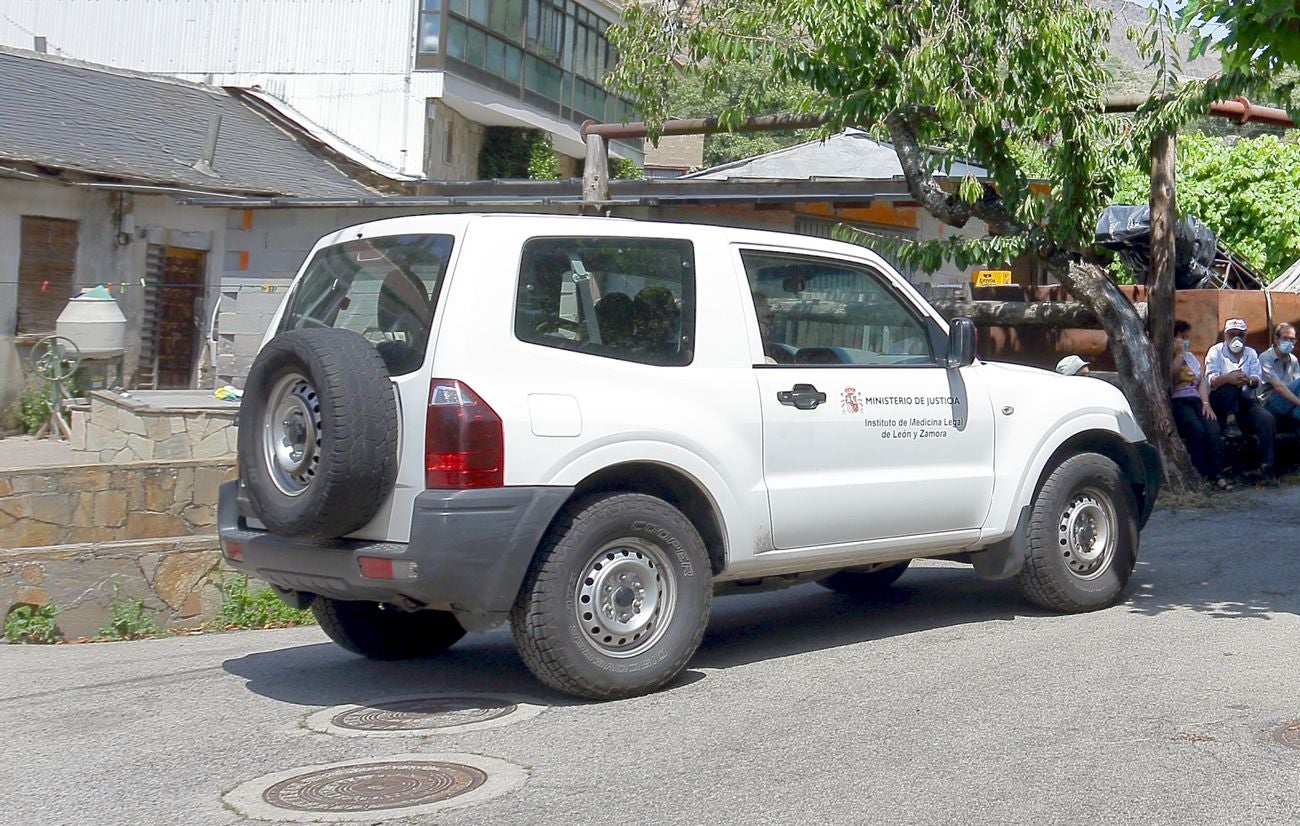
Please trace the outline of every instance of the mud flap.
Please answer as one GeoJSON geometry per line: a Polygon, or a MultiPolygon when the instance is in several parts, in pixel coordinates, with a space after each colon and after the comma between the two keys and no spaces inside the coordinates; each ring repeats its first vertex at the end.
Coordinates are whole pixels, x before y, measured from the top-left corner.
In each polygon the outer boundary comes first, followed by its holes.
{"type": "Polygon", "coordinates": [[[985,580],[999,580],[1011,578],[1018,574],[1023,567],[1027,551],[1027,536],[1030,508],[1026,505],[1022,510],[1014,533],[1009,537],[991,545],[984,549],[970,554],[970,561],[979,577],[985,580]]]}

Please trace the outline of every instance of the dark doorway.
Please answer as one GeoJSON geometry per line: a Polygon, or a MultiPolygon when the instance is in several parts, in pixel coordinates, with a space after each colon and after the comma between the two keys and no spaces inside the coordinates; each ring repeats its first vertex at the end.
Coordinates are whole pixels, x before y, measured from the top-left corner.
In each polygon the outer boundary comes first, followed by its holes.
{"type": "Polygon", "coordinates": [[[148,249],[145,279],[145,302],[141,333],[141,349],[136,376],[136,386],[141,388],[170,389],[189,388],[192,383],[194,364],[201,336],[201,314],[202,292],[205,286],[206,253],[198,250],[150,245],[148,249]]]}

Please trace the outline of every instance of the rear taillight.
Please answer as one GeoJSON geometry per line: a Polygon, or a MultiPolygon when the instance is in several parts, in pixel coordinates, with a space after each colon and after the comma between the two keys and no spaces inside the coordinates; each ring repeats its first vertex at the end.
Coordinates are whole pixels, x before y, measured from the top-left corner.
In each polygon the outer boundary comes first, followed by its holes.
{"type": "Polygon", "coordinates": [[[499,487],[503,485],[504,447],[502,421],[495,411],[465,384],[456,380],[435,378],[431,380],[429,405],[427,413],[425,451],[426,487],[432,489],[449,489],[499,487]]]}

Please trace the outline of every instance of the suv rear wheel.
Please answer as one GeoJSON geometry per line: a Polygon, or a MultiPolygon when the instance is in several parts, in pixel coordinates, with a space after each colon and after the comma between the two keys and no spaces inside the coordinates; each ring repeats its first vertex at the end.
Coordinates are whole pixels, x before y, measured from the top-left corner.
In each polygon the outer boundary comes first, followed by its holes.
{"type": "Polygon", "coordinates": [[[542,682],[561,692],[589,699],[613,699],[648,693],[666,684],[679,673],[698,647],[708,620],[712,591],[712,572],[704,544],[695,528],[677,509],[652,496],[624,493],[579,501],[564,510],[533,562],[511,616],[512,633],[523,661],[542,682]]]}
{"type": "Polygon", "coordinates": [[[467,633],[452,614],[444,611],[426,610],[411,612],[373,602],[346,601],[317,596],[312,603],[312,610],[323,631],[337,644],[349,651],[374,660],[396,660],[428,657],[443,652],[467,633]]]}
{"type": "Polygon", "coordinates": [[[1024,595],[1035,604],[1054,611],[1083,612],[1105,607],[1120,598],[1136,563],[1139,535],[1133,491],[1113,460],[1096,453],[1083,453],[1067,458],[1051,472],[1036,495],[1030,513],[1027,558],[1017,579],[1024,595]]]}

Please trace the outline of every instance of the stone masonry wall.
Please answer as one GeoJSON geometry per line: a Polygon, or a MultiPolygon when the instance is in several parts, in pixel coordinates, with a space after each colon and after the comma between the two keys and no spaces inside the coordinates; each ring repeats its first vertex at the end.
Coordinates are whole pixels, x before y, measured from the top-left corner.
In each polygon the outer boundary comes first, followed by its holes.
{"type": "Polygon", "coordinates": [[[160,628],[192,626],[217,615],[221,607],[223,570],[216,535],[98,543],[88,543],[32,548],[0,549],[0,615],[17,606],[54,604],[59,610],[55,624],[67,639],[93,637],[105,626],[113,603],[128,599],[141,599],[144,608],[155,613],[160,628]]]}
{"type": "Polygon", "coordinates": [[[90,393],[89,408],[74,408],[72,415],[72,437],[70,442],[74,459],[82,461],[122,463],[160,460],[211,459],[234,456],[236,449],[238,406],[225,410],[175,408],[157,409],[103,391],[90,393]]]}
{"type": "Polygon", "coordinates": [[[213,617],[220,610],[222,570],[215,521],[218,485],[236,476],[234,458],[0,470],[0,619],[16,606],[54,604],[59,610],[57,626],[69,638],[93,636],[103,627],[114,601],[137,598],[156,615],[161,627],[191,625],[213,617]]]}
{"type": "Polygon", "coordinates": [[[215,508],[219,483],[236,477],[234,458],[132,463],[121,465],[85,465],[62,468],[45,467],[5,471],[0,479],[0,548],[24,548],[78,543],[215,534],[215,508]]]}

